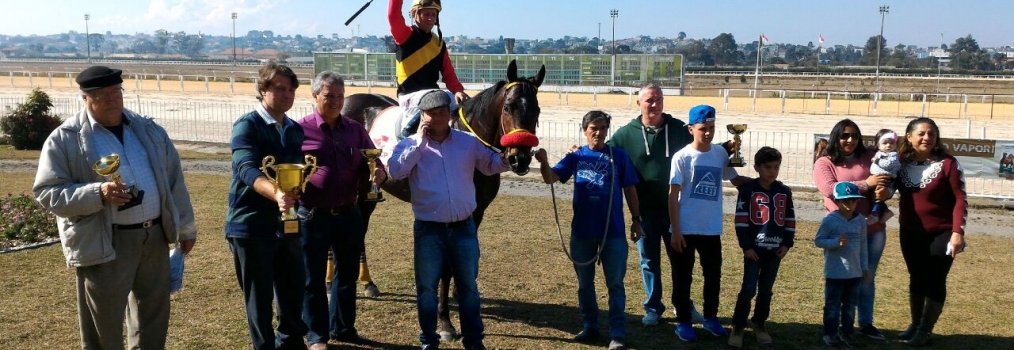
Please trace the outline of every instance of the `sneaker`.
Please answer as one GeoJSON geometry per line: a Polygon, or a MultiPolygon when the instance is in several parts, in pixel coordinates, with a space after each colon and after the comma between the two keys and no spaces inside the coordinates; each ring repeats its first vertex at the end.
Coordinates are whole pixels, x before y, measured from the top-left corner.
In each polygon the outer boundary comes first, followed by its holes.
{"type": "Polygon", "coordinates": [[[907,341],[911,339],[916,333],[919,327],[915,324],[910,324],[905,331],[904,331],[900,333],[899,332],[898,339],[905,341],[907,341]]]}
{"type": "Polygon", "coordinates": [[[610,350],[625,350],[626,348],[625,343],[625,339],[621,337],[614,337],[610,342],[608,348],[610,350]]]}
{"type": "Polygon", "coordinates": [[[773,340],[769,333],[766,330],[764,324],[754,324],[753,329],[754,334],[759,344],[769,344],[773,343],[773,340]]]}
{"type": "Polygon", "coordinates": [[[842,345],[842,343],[840,339],[837,335],[826,335],[822,337],[824,342],[827,346],[836,347],[838,347],[842,345]]]}
{"type": "Polygon", "coordinates": [[[876,327],[872,325],[868,325],[860,328],[859,333],[868,337],[875,340],[881,341],[886,340],[886,338],[883,333],[879,331],[876,327]]]}
{"type": "Polygon", "coordinates": [[[842,343],[842,345],[849,347],[858,347],[861,345],[858,338],[853,334],[843,334],[839,336],[842,343]]]}
{"type": "Polygon", "coordinates": [[[675,332],[680,340],[687,342],[693,342],[697,340],[697,337],[694,329],[691,323],[682,323],[677,323],[675,332]]]}
{"type": "Polygon", "coordinates": [[[660,319],[660,315],[657,313],[653,311],[647,311],[645,315],[644,315],[642,319],[642,323],[646,326],[654,326],[658,324],[660,319]]]}
{"type": "Polygon", "coordinates": [[[727,331],[722,325],[720,321],[716,318],[706,318],[703,323],[703,328],[711,333],[717,337],[723,337],[728,335],[727,331]]]}
{"type": "Polygon", "coordinates": [[[744,333],[744,328],[734,328],[729,338],[728,345],[737,348],[742,347],[743,343],[744,333]]]}

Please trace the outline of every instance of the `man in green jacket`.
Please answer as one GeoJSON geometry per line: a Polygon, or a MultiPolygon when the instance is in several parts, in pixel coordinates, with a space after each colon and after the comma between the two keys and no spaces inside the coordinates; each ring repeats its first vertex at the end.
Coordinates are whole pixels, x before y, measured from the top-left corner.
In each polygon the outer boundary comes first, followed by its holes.
{"type": "MultiPolygon", "coordinates": [[[[628,153],[641,180],[636,186],[642,216],[631,219],[640,223],[644,235],[637,242],[640,258],[644,285],[647,299],[644,303],[645,315],[642,320],[643,324],[650,326],[658,324],[660,317],[667,307],[661,302],[662,286],[660,272],[660,262],[661,242],[670,242],[670,221],[668,215],[668,199],[669,177],[672,155],[690,143],[692,139],[685,123],[663,112],[663,96],[661,88],[653,83],[640,88],[638,103],[641,114],[619,129],[607,143],[622,148],[628,153]]],[[[672,264],[675,251],[666,243],[666,251],[672,264]]],[[[693,308],[694,319],[700,323],[704,318],[693,308]]]]}

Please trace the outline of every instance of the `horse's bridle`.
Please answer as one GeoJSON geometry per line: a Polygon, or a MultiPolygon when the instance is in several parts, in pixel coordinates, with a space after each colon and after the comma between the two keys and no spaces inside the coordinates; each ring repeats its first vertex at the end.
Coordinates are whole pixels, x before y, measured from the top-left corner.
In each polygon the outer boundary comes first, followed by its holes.
{"type": "MultiPolygon", "coordinates": [[[[462,124],[481,142],[486,146],[500,153],[501,151],[485,140],[478,134],[473,129],[467,121],[464,115],[464,105],[459,108],[459,118],[462,124]]],[[[526,85],[532,88],[537,94],[538,90],[538,87],[525,80],[510,82],[505,85],[502,92],[506,95],[510,88],[520,85],[526,85]]],[[[504,128],[503,123],[500,123],[500,127],[503,135],[507,135],[522,131],[532,133],[524,128],[516,128],[509,131],[509,132],[504,128]]]]}

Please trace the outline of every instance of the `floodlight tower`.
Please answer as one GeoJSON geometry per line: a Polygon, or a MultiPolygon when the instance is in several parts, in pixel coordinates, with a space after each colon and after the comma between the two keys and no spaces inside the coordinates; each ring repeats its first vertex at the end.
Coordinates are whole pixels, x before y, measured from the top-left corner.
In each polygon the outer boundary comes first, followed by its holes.
{"type": "Polygon", "coordinates": [[[618,10],[612,9],[610,12],[610,16],[612,19],[612,49],[611,72],[611,85],[615,85],[615,80],[616,72],[615,74],[616,60],[616,56],[615,33],[615,27],[616,19],[618,16],[618,10]]]}
{"type": "Polygon", "coordinates": [[[88,22],[90,18],[90,15],[86,13],[85,15],[84,13],[84,17],[86,24],[86,42],[87,58],[87,62],[91,63],[90,58],[90,35],[88,27],[88,22]]]}
{"type": "Polygon", "coordinates": [[[237,15],[236,11],[231,13],[231,18],[233,22],[232,42],[233,50],[233,62],[235,66],[236,64],[237,59],[236,56],[236,23],[237,15]]]}

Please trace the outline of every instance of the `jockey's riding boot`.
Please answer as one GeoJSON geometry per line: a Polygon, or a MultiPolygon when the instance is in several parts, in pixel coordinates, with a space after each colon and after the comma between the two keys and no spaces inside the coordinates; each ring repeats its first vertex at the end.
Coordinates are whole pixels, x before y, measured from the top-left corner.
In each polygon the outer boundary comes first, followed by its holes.
{"type": "Polygon", "coordinates": [[[404,127],[401,132],[400,136],[401,140],[407,138],[416,133],[420,124],[421,117],[421,113],[414,113],[410,118],[408,122],[404,124],[404,127]]]}

